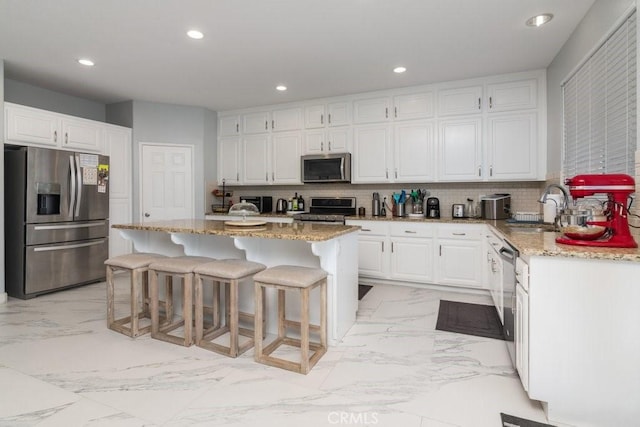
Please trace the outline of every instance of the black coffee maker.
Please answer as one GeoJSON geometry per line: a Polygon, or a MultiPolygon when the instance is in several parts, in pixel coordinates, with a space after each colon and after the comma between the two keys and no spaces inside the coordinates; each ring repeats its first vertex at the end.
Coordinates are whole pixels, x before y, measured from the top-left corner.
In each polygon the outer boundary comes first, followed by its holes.
{"type": "Polygon", "coordinates": [[[430,197],[427,199],[426,206],[426,217],[429,218],[440,218],[440,214],[439,199],[435,197],[430,197]]]}

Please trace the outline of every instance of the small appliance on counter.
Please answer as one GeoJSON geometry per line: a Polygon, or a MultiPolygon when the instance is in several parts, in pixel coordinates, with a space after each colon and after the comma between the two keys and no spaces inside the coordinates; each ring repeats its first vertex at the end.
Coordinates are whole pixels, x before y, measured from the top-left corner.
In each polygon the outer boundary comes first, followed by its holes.
{"type": "Polygon", "coordinates": [[[623,174],[610,174],[594,175],[585,174],[566,179],[565,183],[569,188],[569,193],[574,200],[599,194],[607,194],[607,199],[604,210],[595,215],[591,210],[567,209],[560,214],[560,230],[564,235],[555,239],[557,243],[582,246],[612,247],[623,248],[636,248],[637,244],[630,233],[628,221],[628,199],[635,191],[635,181],[631,176],[623,174]]]}
{"type": "Polygon", "coordinates": [[[465,218],[465,205],[463,204],[453,204],[452,207],[452,217],[455,218],[465,218]]]}
{"type": "Polygon", "coordinates": [[[426,206],[426,217],[429,218],[436,218],[436,219],[440,218],[440,214],[439,199],[435,197],[430,197],[427,199],[426,206]]]}
{"type": "Polygon", "coordinates": [[[286,214],[288,206],[288,202],[285,198],[281,198],[277,200],[276,205],[276,213],[286,214]]]}
{"type": "Polygon", "coordinates": [[[481,217],[484,219],[492,219],[496,220],[509,218],[511,213],[511,201],[510,194],[506,193],[501,193],[499,194],[495,194],[483,196],[481,200],[481,217]]]}
{"type": "Polygon", "coordinates": [[[273,210],[273,204],[272,200],[273,200],[271,196],[255,196],[251,197],[247,196],[248,197],[241,197],[240,200],[255,205],[260,213],[271,213],[273,210]]]}
{"type": "Polygon", "coordinates": [[[372,206],[372,216],[380,216],[381,214],[381,203],[379,193],[375,192],[373,193],[372,206]]]}

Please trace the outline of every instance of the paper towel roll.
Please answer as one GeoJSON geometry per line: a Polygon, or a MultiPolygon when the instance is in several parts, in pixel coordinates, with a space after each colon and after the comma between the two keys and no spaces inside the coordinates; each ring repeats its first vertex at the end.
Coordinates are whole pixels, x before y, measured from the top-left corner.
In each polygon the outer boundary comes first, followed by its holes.
{"type": "Polygon", "coordinates": [[[553,223],[558,212],[561,208],[563,201],[563,195],[549,194],[547,198],[543,208],[543,221],[546,223],[553,223]]]}

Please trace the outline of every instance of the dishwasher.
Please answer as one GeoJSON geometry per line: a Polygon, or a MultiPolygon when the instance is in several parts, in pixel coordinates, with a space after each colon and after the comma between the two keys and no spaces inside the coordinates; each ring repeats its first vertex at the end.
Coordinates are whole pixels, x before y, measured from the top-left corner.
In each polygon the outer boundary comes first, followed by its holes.
{"type": "Polygon", "coordinates": [[[514,367],[516,366],[515,335],[516,290],[517,281],[516,278],[516,263],[519,253],[509,242],[503,240],[503,246],[498,250],[502,261],[503,273],[503,331],[510,357],[514,367]]]}

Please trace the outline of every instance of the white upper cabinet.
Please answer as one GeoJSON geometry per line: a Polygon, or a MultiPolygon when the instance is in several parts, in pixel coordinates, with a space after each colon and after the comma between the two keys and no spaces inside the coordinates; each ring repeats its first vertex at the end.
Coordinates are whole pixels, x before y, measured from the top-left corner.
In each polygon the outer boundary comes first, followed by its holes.
{"type": "Polygon", "coordinates": [[[272,142],[273,146],[272,153],[272,184],[301,184],[301,169],[300,165],[301,147],[301,143],[300,132],[289,132],[285,133],[279,133],[272,136],[272,142]]]}
{"type": "Polygon", "coordinates": [[[351,144],[351,129],[347,127],[342,127],[340,128],[332,128],[328,130],[313,130],[305,132],[304,139],[304,154],[315,154],[336,153],[349,152],[351,144]]]}
{"type": "Polygon", "coordinates": [[[308,129],[323,128],[325,125],[325,104],[320,104],[318,105],[310,105],[305,107],[305,128],[308,129]]]}
{"type": "Polygon", "coordinates": [[[6,137],[7,142],[30,143],[37,145],[56,147],[60,138],[60,117],[53,113],[28,107],[5,103],[6,137]]]}
{"type": "Polygon", "coordinates": [[[239,115],[232,115],[232,116],[219,117],[218,130],[220,136],[234,136],[240,134],[240,119],[239,115]]]}
{"type": "Polygon", "coordinates": [[[411,94],[395,96],[394,99],[394,120],[401,120],[418,119],[425,118],[430,118],[434,116],[434,107],[433,92],[426,92],[424,93],[411,94]]]}
{"type": "Polygon", "coordinates": [[[391,133],[389,125],[370,125],[368,126],[356,126],[354,130],[354,143],[352,161],[352,182],[357,183],[365,183],[370,182],[374,183],[389,182],[390,174],[390,157],[389,148],[391,133]]]}
{"type": "Polygon", "coordinates": [[[438,116],[463,115],[478,114],[482,112],[482,86],[472,86],[468,87],[445,89],[439,91],[438,100],[438,116]]]}
{"type": "Polygon", "coordinates": [[[434,126],[433,121],[420,121],[403,122],[394,126],[394,163],[393,180],[396,182],[408,182],[412,183],[428,181],[432,181],[436,178],[435,171],[435,147],[434,126]]]}
{"type": "Polygon", "coordinates": [[[244,134],[255,134],[268,132],[270,128],[270,116],[269,112],[261,112],[249,113],[242,115],[242,129],[244,134]]]}
{"type": "Polygon", "coordinates": [[[247,184],[260,185],[269,184],[270,161],[269,152],[269,135],[251,135],[243,138],[242,141],[243,154],[242,183],[247,184]]]}
{"type": "Polygon", "coordinates": [[[509,113],[492,116],[488,118],[488,136],[489,146],[487,152],[488,180],[536,179],[537,175],[537,121],[536,112],[531,113],[509,113]]]}
{"type": "Polygon", "coordinates": [[[223,182],[227,185],[237,185],[241,183],[240,174],[240,151],[241,143],[239,137],[223,137],[218,139],[218,166],[217,171],[218,184],[222,186],[223,182]]]}
{"type": "Polygon", "coordinates": [[[476,181],[482,178],[482,159],[481,155],[482,145],[482,118],[467,118],[446,120],[439,122],[439,178],[443,181],[476,181]]]}
{"type": "Polygon", "coordinates": [[[533,109],[537,107],[537,79],[526,79],[517,81],[495,84],[491,84],[487,86],[488,102],[488,112],[499,112],[528,109],[533,109]]]}
{"type": "Polygon", "coordinates": [[[358,124],[367,123],[373,123],[387,121],[389,118],[389,112],[390,102],[389,97],[380,97],[382,98],[362,99],[354,101],[354,123],[358,124]]]}
{"type": "Polygon", "coordinates": [[[65,117],[61,120],[62,138],[62,147],[68,149],[73,149],[96,152],[100,152],[102,148],[102,141],[104,130],[104,126],[94,121],[78,118],[65,117]]]}
{"type": "Polygon", "coordinates": [[[130,200],[132,192],[132,152],[131,129],[118,126],[106,125],[105,130],[104,153],[110,156],[110,160],[109,191],[110,198],[124,198],[130,200]]]}
{"type": "Polygon", "coordinates": [[[334,103],[329,103],[327,107],[328,111],[327,124],[332,127],[335,126],[343,126],[351,124],[351,107],[349,102],[332,102],[334,103]]]}
{"type": "Polygon", "coordinates": [[[302,121],[302,108],[289,108],[291,109],[276,110],[272,111],[271,130],[276,131],[288,131],[297,130],[301,129],[302,121]]]}
{"type": "Polygon", "coordinates": [[[5,109],[6,141],[20,144],[42,146],[70,150],[77,150],[100,153],[103,149],[103,137],[105,130],[105,123],[66,115],[48,111],[9,103],[5,103],[5,109]]]}

